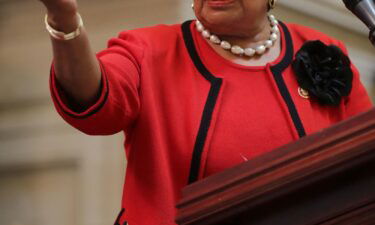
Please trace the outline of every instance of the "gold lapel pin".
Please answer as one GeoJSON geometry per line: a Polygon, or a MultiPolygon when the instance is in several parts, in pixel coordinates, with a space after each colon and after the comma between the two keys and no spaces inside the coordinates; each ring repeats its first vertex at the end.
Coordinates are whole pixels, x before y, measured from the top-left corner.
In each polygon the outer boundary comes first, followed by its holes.
{"type": "Polygon", "coordinates": [[[303,98],[308,99],[310,98],[309,93],[308,91],[300,87],[299,86],[298,91],[299,95],[303,98]]]}

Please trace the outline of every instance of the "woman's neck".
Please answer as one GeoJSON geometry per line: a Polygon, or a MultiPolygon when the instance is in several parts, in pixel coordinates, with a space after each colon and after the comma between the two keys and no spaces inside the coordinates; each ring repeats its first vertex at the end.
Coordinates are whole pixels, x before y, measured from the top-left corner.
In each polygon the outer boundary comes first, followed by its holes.
{"type": "MultiPolygon", "coordinates": [[[[281,37],[279,37],[272,47],[265,52],[264,54],[260,55],[256,55],[252,57],[247,57],[235,55],[229,51],[222,48],[218,45],[212,43],[208,41],[209,45],[220,55],[226,59],[231,61],[234,63],[247,66],[263,66],[270,62],[275,61],[279,56],[281,52],[281,37]]],[[[257,46],[262,43],[270,37],[271,29],[270,22],[266,18],[265,22],[258,26],[256,29],[252,28],[250,32],[239,33],[236,35],[220,35],[221,39],[229,42],[232,46],[235,45],[241,46],[243,48],[253,47],[257,46]]]]}
{"type": "Polygon", "coordinates": [[[251,27],[253,28],[247,30],[243,29],[245,31],[243,32],[234,32],[233,34],[223,35],[219,35],[219,36],[221,40],[225,40],[232,44],[232,45],[236,45],[240,46],[244,48],[253,47],[258,45],[262,43],[270,37],[271,29],[270,23],[268,19],[265,19],[255,27],[251,27]]]}

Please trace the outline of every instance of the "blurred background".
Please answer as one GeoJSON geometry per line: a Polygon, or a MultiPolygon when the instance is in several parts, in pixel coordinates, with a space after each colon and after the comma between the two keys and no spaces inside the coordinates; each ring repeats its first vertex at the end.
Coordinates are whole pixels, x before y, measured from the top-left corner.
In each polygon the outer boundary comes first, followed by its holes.
{"type": "MultiPolygon", "coordinates": [[[[49,94],[48,79],[51,56],[49,37],[44,27],[44,9],[37,0],[0,0],[0,225],[96,225],[113,224],[120,208],[122,189],[126,164],[123,148],[124,137],[120,134],[108,137],[92,137],[82,134],[65,124],[54,110],[49,94]]],[[[284,22],[297,23],[309,26],[322,31],[346,43],[352,59],[361,72],[361,78],[371,96],[375,96],[375,50],[367,39],[367,29],[345,9],[341,1],[323,0],[280,0],[273,13],[284,22]]],[[[79,0],[80,10],[95,50],[98,51],[106,47],[106,43],[109,38],[117,35],[118,31],[163,23],[168,24],[179,23],[193,18],[189,0],[79,0]]]]}

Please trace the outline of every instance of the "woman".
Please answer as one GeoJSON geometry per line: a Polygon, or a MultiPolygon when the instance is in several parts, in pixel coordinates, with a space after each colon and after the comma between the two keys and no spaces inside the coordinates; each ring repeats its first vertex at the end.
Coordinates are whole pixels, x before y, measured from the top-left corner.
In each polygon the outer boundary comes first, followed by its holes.
{"type": "Polygon", "coordinates": [[[358,73],[346,56],[346,51],[343,45],[321,33],[302,26],[279,23],[274,17],[267,15],[276,2],[272,0],[195,0],[193,9],[199,21],[188,21],[181,25],[159,26],[122,32],[118,37],[109,41],[109,47],[95,56],[92,52],[79,16],[75,0],[42,0],[48,10],[46,21],[53,45],[54,57],[51,79],[51,92],[57,110],[68,123],[87,134],[106,135],[124,131],[126,138],[125,146],[128,164],[121,212],[115,224],[147,225],[152,224],[174,224],[175,206],[180,197],[180,191],[186,185],[252,158],[359,113],[368,110],[371,106],[370,100],[359,80],[358,73]]]}

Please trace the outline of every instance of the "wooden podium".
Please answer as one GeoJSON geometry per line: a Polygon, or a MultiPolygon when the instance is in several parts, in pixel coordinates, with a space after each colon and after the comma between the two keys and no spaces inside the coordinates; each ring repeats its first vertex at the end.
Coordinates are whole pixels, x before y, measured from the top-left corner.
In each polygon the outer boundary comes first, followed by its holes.
{"type": "Polygon", "coordinates": [[[178,210],[176,221],[180,225],[191,224],[250,225],[371,225],[375,225],[375,109],[368,112],[282,147],[271,152],[183,188],[183,197],[177,206],[178,210]]]}

